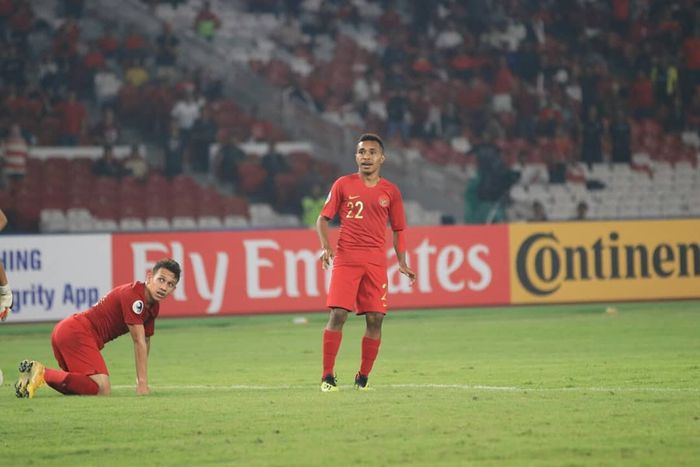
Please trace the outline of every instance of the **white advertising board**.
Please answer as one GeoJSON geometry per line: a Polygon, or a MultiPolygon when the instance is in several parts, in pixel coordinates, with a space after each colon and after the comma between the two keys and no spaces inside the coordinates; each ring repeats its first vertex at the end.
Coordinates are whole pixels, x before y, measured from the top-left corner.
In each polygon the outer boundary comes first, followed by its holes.
{"type": "Polygon", "coordinates": [[[3,235],[0,239],[0,259],[4,266],[13,292],[14,302],[13,308],[5,323],[20,322],[57,321],[89,307],[112,288],[111,234],[96,234],[94,235],[3,235]]]}

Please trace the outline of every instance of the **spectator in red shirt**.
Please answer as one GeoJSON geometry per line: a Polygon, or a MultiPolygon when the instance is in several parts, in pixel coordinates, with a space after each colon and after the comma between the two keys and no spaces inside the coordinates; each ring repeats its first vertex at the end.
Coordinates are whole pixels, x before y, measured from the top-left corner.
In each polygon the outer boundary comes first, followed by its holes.
{"type": "Polygon", "coordinates": [[[100,49],[98,44],[91,44],[91,45],[88,51],[83,57],[83,66],[89,70],[93,72],[97,71],[105,66],[105,57],[100,49]]]}
{"type": "Polygon", "coordinates": [[[76,99],[76,93],[70,90],[67,100],[60,104],[57,109],[61,120],[61,134],[60,139],[62,145],[71,146],[79,144],[81,136],[84,134],[85,130],[87,111],[84,105],[76,99]]]}
{"type": "Polygon", "coordinates": [[[634,114],[636,118],[647,118],[653,116],[654,102],[655,104],[653,84],[651,80],[645,75],[643,71],[639,71],[636,79],[632,84],[629,91],[630,104],[630,108],[634,110],[634,114]]]}
{"type": "Polygon", "coordinates": [[[69,59],[77,55],[77,46],[80,36],[80,29],[78,25],[75,21],[68,19],[59,27],[54,36],[52,46],[55,59],[69,59]]]}
{"type": "Polygon", "coordinates": [[[494,94],[509,94],[512,92],[515,85],[515,78],[508,65],[506,58],[502,56],[498,61],[498,67],[495,73],[493,84],[493,90],[494,94]]]}
{"type": "Polygon", "coordinates": [[[107,58],[116,58],[119,52],[119,43],[117,38],[115,37],[111,28],[107,27],[101,37],[97,39],[97,43],[98,47],[103,54],[107,58]]]}
{"type": "Polygon", "coordinates": [[[684,41],[682,46],[685,72],[686,77],[683,92],[685,100],[690,100],[693,96],[696,88],[700,83],[700,25],[695,25],[695,33],[684,41]]]}
{"type": "Polygon", "coordinates": [[[629,29],[629,25],[631,9],[631,0],[612,0],[612,28],[621,35],[625,36],[629,29]]]}
{"type": "Polygon", "coordinates": [[[108,370],[100,351],[106,343],[128,332],[133,340],[137,381],[136,394],[147,395],[150,391],[148,383],[148,357],[150,346],[150,338],[154,333],[160,302],[169,296],[175,289],[181,274],[180,264],[171,259],[164,259],[157,262],[147,274],[145,282],[138,281],[121,285],[111,290],[96,304],[86,311],[71,316],[58,323],[52,332],[51,341],[55,357],[61,370],[48,368],[38,361],[25,360],[20,363],[20,376],[15,385],[16,396],[22,398],[32,398],[40,387],[46,384],[62,394],[71,395],[110,395],[111,389],[108,370]]]}
{"type": "Polygon", "coordinates": [[[16,10],[9,20],[10,29],[13,37],[20,46],[24,47],[26,44],[27,38],[32,30],[34,19],[34,13],[30,4],[27,0],[26,2],[17,2],[16,10]]]}
{"type": "Polygon", "coordinates": [[[2,145],[2,158],[1,160],[5,176],[6,176],[13,182],[18,181],[25,177],[27,172],[27,162],[29,150],[28,144],[22,133],[20,126],[14,123],[10,128],[10,133],[2,145]]]}
{"type": "Polygon", "coordinates": [[[132,28],[130,28],[122,44],[122,52],[125,59],[139,59],[144,58],[147,52],[147,45],[146,40],[143,35],[132,28]]]}

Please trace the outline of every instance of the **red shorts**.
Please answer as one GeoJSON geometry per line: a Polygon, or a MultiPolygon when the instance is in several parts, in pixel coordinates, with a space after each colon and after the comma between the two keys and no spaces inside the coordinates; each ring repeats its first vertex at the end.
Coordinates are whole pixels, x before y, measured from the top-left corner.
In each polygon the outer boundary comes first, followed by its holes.
{"type": "Polygon", "coordinates": [[[107,368],[88,320],[74,315],[63,320],[56,325],[52,333],[51,341],[55,357],[60,367],[65,371],[74,372],[88,375],[99,374],[108,374],[107,368]]]}
{"type": "Polygon", "coordinates": [[[378,312],[386,315],[387,309],[387,270],[385,264],[355,263],[345,263],[341,264],[335,263],[333,266],[328,295],[326,305],[330,308],[341,308],[355,312],[359,315],[368,312],[378,312]]]}

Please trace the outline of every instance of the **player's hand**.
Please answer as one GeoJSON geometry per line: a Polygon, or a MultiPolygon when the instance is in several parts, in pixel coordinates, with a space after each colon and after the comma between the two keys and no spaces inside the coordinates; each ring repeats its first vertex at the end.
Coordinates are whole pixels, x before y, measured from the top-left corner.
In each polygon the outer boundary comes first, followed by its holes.
{"type": "Polygon", "coordinates": [[[4,294],[0,294],[0,321],[4,321],[6,319],[13,304],[13,296],[11,290],[8,290],[8,292],[4,294]]]}
{"type": "Polygon", "coordinates": [[[323,248],[320,257],[320,259],[322,263],[322,267],[324,270],[328,268],[329,267],[334,256],[334,252],[333,252],[332,248],[328,247],[329,248],[323,248]]]}
{"type": "Polygon", "coordinates": [[[410,279],[410,283],[412,284],[414,283],[416,279],[416,275],[415,271],[411,269],[411,268],[404,264],[405,265],[399,265],[399,271],[410,279]]]}

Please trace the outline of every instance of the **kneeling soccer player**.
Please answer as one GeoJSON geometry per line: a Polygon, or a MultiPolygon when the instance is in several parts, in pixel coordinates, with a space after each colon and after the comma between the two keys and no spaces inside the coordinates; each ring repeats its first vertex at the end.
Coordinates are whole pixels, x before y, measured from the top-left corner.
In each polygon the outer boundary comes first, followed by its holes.
{"type": "Polygon", "coordinates": [[[180,277],[181,271],[179,264],[171,259],[164,259],[157,262],[147,274],[145,282],[138,281],[118,286],[105,295],[100,301],[86,311],[75,314],[59,322],[52,332],[51,341],[55,357],[62,370],[46,368],[38,361],[24,360],[19,365],[20,376],[15,385],[16,396],[21,398],[25,397],[32,398],[40,387],[46,384],[62,394],[71,395],[109,395],[111,391],[108,370],[100,352],[106,343],[129,332],[133,340],[137,381],[136,393],[140,395],[148,394],[147,363],[151,337],[154,333],[154,322],[159,312],[159,302],[169,296],[175,289],[180,277]]]}

